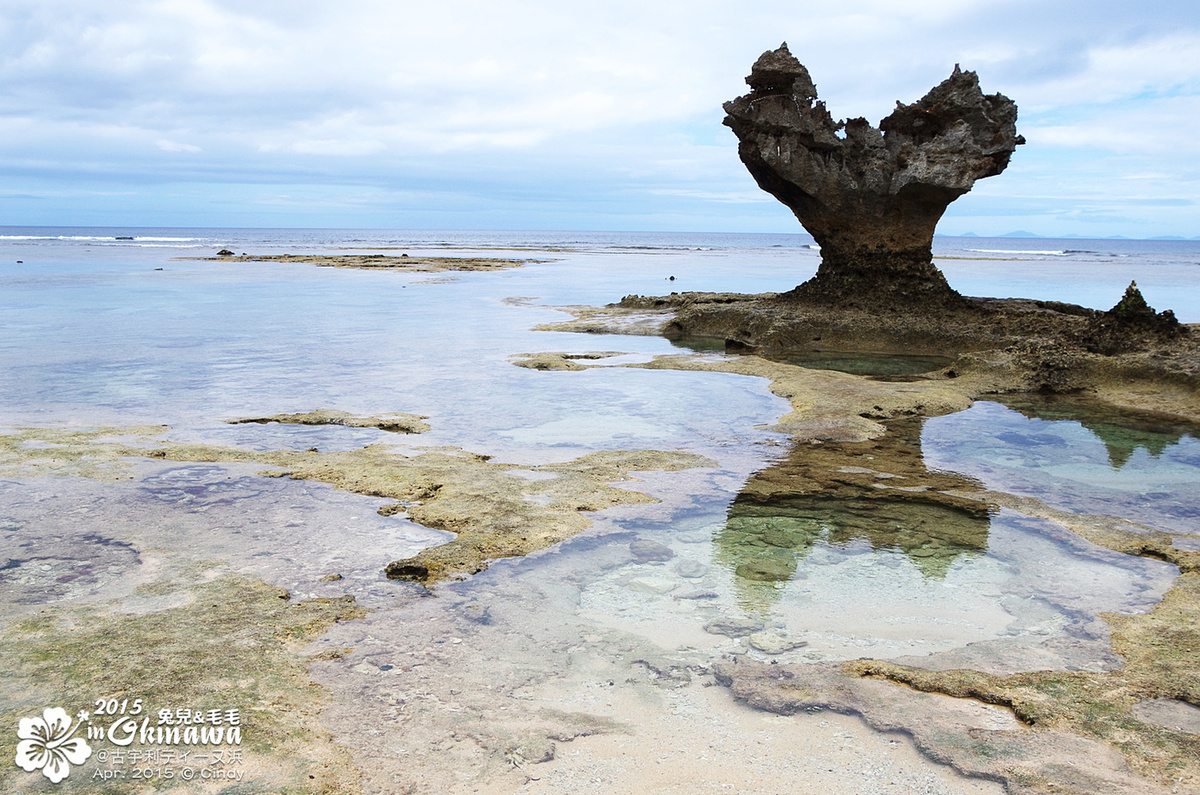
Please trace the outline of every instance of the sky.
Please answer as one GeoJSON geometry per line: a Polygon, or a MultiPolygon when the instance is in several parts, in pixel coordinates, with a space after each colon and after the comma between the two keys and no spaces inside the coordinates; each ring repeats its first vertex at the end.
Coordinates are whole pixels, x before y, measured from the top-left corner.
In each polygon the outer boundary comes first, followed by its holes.
{"type": "Polygon", "coordinates": [[[722,123],[722,103],[748,90],[743,81],[756,57],[784,41],[809,71],[834,117],[878,120],[948,77],[956,64],[978,73],[985,93],[1004,93],[1019,105],[1018,131],[1027,139],[1004,174],[981,181],[951,206],[937,230],[943,234],[1001,235],[1019,230],[1045,236],[1200,237],[1200,4],[1192,0],[1069,0],[843,0],[839,2],[675,0],[517,0],[103,0],[0,0],[0,225],[801,232],[792,213],[757,187],[737,158],[735,137],[722,123]]]}

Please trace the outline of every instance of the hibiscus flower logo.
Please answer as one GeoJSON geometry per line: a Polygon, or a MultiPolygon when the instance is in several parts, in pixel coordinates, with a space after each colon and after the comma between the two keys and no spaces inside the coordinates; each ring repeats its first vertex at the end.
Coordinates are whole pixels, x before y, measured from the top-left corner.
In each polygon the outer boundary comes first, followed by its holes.
{"type": "Polygon", "coordinates": [[[82,719],[72,728],[72,719],[63,708],[46,708],[42,717],[20,719],[18,730],[18,743],[15,760],[17,765],[29,773],[39,770],[53,783],[58,784],[69,775],[71,765],[80,765],[90,757],[92,750],[85,740],[72,736],[82,724],[82,719]]]}

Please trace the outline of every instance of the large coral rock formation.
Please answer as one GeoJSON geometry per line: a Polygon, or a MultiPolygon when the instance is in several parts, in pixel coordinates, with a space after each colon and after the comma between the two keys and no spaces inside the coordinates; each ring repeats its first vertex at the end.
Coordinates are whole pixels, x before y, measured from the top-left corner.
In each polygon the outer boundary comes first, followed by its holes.
{"type": "Polygon", "coordinates": [[[759,57],[746,80],[752,91],[725,104],[726,124],[738,135],[740,157],[760,187],[786,204],[821,247],[822,261],[816,276],[797,289],[796,297],[825,303],[894,306],[919,302],[954,302],[957,297],[932,261],[931,246],[935,227],[949,203],[970,190],[977,179],[1002,173],[1021,137],[1016,134],[1017,107],[1007,96],[982,94],[976,73],[958,70],[914,105],[901,104],[875,128],[862,118],[835,122],[826,109],[806,68],[789,52],[786,44],[759,57]]]}

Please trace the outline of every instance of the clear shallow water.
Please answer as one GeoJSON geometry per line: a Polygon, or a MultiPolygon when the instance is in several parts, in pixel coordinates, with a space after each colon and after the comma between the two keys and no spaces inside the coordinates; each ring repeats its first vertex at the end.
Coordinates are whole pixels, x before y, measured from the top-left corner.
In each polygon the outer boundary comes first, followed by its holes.
{"type": "Polygon", "coordinates": [[[1171,533],[1200,533],[1200,427],[1146,415],[1119,413],[1061,399],[1054,401],[1028,399],[1013,401],[1014,408],[983,400],[966,411],[926,421],[921,444],[930,468],[953,470],[979,479],[989,488],[1038,498],[1051,506],[1080,513],[1121,517],[1171,533]]]}
{"type": "Polygon", "coordinates": [[[1145,610],[1159,598],[1174,575],[1165,564],[1134,559],[1067,539],[1050,523],[1004,511],[984,524],[983,546],[931,566],[928,559],[892,545],[824,535],[804,549],[738,543],[719,516],[703,517],[719,520],[692,530],[702,517],[678,517],[667,531],[639,533],[669,547],[676,555],[661,564],[632,561],[596,576],[582,588],[580,609],[598,622],[636,632],[669,649],[699,648],[746,652],[766,660],[844,660],[866,656],[888,658],[949,653],[983,642],[1007,646],[1002,657],[1006,663],[1023,660],[1026,666],[1058,656],[1055,667],[1111,665],[1099,612],[1145,610]],[[756,639],[749,630],[731,637],[713,629],[713,622],[748,620],[760,631],[805,643],[795,650],[769,655],[755,648],[756,639]],[[744,565],[788,551],[795,571],[766,581],[744,570],[744,565]],[[1070,651],[1049,651],[1046,640],[1074,639],[1070,651]]]}
{"type": "MultiPolygon", "coordinates": [[[[810,635],[842,605],[865,604],[873,582],[891,596],[831,623],[853,641],[812,642],[802,654],[846,655],[882,632],[880,621],[902,628],[886,634],[909,654],[935,636],[942,647],[1004,636],[1027,620],[997,606],[997,594],[1026,593],[1019,537],[1055,538],[1047,523],[1004,515],[967,520],[931,509],[870,520],[852,508],[776,504],[758,515],[729,509],[746,475],[768,463],[778,435],[758,429],[786,408],[759,380],[730,375],[603,368],[577,373],[545,373],[511,366],[509,356],[547,350],[620,350],[643,356],[676,351],[675,341],[530,331],[533,325],[562,317],[548,305],[605,303],[628,293],[659,294],[669,288],[752,292],[788,289],[814,270],[819,256],[806,236],[227,230],[9,230],[0,235],[0,294],[4,336],[0,349],[0,425],[169,423],[173,439],[267,448],[349,449],[380,441],[413,448],[452,444],[520,465],[572,458],[585,452],[626,447],[694,450],[717,460],[716,476],[671,475],[684,507],[647,525],[632,508],[620,531],[648,535],[677,551],[676,563],[634,563],[615,591],[687,610],[762,614],[790,632],[810,635]],[[216,262],[172,259],[226,248],[257,253],[362,250],[495,254],[540,260],[507,272],[426,275],[321,268],[300,264],[216,262]],[[361,413],[404,411],[429,415],[432,432],[403,438],[370,429],[225,424],[234,417],[312,410],[319,406],[361,413]],[[923,618],[896,622],[888,604],[909,602],[923,618]],[[680,598],[689,588],[718,595],[680,598]]],[[[1196,442],[1189,434],[1162,443],[1108,433],[1106,443],[1072,420],[1035,419],[983,402],[967,412],[928,421],[921,440],[928,466],[962,472],[992,487],[1040,496],[1055,507],[1116,515],[1177,531],[1195,524],[1196,442]]],[[[1151,283],[1195,266],[1200,245],[1096,241],[1059,248],[1036,241],[942,239],[938,251],[951,257],[1014,257],[1027,281],[1055,273],[1030,294],[1061,284],[1063,271],[1097,265],[1101,281],[1137,267],[1151,283]]],[[[1145,607],[1166,581],[1139,563],[1074,545],[1061,565],[1082,571],[1100,560],[1116,580],[1098,576],[1086,612],[1145,607]]],[[[996,259],[948,259],[947,266],[975,279],[1001,267],[996,259]]],[[[850,362],[854,369],[880,373],[879,363],[850,362]]],[[[613,576],[597,574],[597,588],[613,590],[613,576]]],[[[911,370],[908,360],[884,364],[911,370]]]]}
{"type": "MultiPolygon", "coordinates": [[[[414,448],[452,444],[520,466],[618,447],[688,449],[714,459],[711,470],[640,474],[632,485],[661,502],[606,511],[585,535],[527,559],[506,561],[414,608],[412,586],[383,579],[382,565],[445,537],[375,512],[380,500],[255,475],[256,467],[143,463],[122,486],[46,478],[0,483],[0,554],[5,555],[6,615],[69,599],[130,598],[133,586],[159,575],[170,555],[221,561],[306,597],[348,594],[379,610],[367,623],[337,629],[364,652],[328,666],[329,682],[359,683],[412,651],[414,616],[488,657],[478,670],[480,688],[521,675],[578,684],[582,671],[628,669],[629,647],[703,663],[731,651],[789,661],[876,657],[950,661],[998,670],[1111,667],[1101,612],[1144,610],[1160,597],[1175,575],[1168,564],[1117,555],[1082,541],[1050,522],[1007,511],[967,521],[931,510],[866,517],[852,506],[781,503],[761,512],[734,510],[745,479],[777,458],[781,436],[762,429],[787,409],[759,380],[732,375],[604,368],[580,372],[542,372],[511,366],[508,357],[530,352],[616,350],[644,356],[679,351],[668,339],[536,332],[531,327],[563,317],[551,305],[607,303],[629,293],[658,294],[672,290],[785,291],[814,272],[819,256],[805,236],[642,235],[204,230],[9,230],[0,246],[0,426],[168,423],[171,438],[270,449],[349,449],[380,441],[414,448]],[[547,260],[505,272],[413,275],[284,264],[173,260],[226,248],[257,253],[355,249],[518,256],[547,260]],[[224,419],[322,408],[365,414],[399,411],[429,415],[430,433],[403,438],[370,429],[225,424],[224,419]],[[451,606],[491,604],[497,623],[462,622],[451,606]],[[666,549],[655,560],[636,553],[638,539],[666,549]]],[[[966,412],[926,422],[920,445],[928,467],[962,472],[993,488],[1032,494],[1057,507],[1124,517],[1177,532],[1195,532],[1198,447],[1189,430],[1168,438],[1119,418],[1079,420],[984,402],[966,412]]],[[[943,261],[952,284],[969,294],[1020,294],[1086,303],[1091,290],[1122,292],[1132,268],[1142,286],[1193,278],[1200,246],[1099,253],[1103,244],[1079,254],[969,252],[986,258],[943,261]]],[[[389,714],[391,693],[410,681],[347,690],[355,714],[389,714]]],[[[446,654],[448,679],[477,658],[446,654]]],[[[1200,320],[1200,306],[1176,305],[1181,320],[1200,320]]]]}
{"type": "MultiPolygon", "coordinates": [[[[694,235],[286,230],[54,229],[0,228],[0,363],[6,376],[0,384],[0,411],[58,419],[77,414],[86,421],[195,423],[200,415],[240,414],[271,401],[317,405],[337,403],[351,411],[388,400],[424,414],[439,408],[461,437],[499,413],[478,395],[513,394],[513,412],[525,406],[545,422],[557,412],[566,423],[578,420],[536,377],[507,366],[507,354],[547,348],[586,350],[599,345],[593,336],[529,332],[530,326],[562,316],[539,306],[608,303],[626,294],[694,290],[757,292],[789,289],[813,273],[820,259],[807,235],[694,235]],[[317,268],[305,265],[176,261],[171,257],[208,255],[223,247],[257,253],[352,250],[490,254],[551,260],[504,273],[425,277],[317,268]],[[454,389],[443,357],[447,349],[473,359],[472,378],[489,389],[454,389]],[[532,306],[518,308],[502,303],[508,297],[532,297],[532,306]]],[[[1200,291],[1192,289],[1200,269],[1200,242],[1058,241],[945,237],[935,248],[953,286],[966,294],[1036,296],[1107,308],[1117,301],[1134,276],[1156,308],[1173,308],[1183,321],[1200,321],[1200,291]]],[[[654,338],[622,338],[621,349],[641,353],[670,352],[670,344],[654,338]]],[[[566,401],[579,404],[596,386],[589,384],[566,401]]],[[[576,378],[580,381],[638,377],[625,374],[576,378]]],[[[495,425],[475,437],[492,439],[495,425]]]]}
{"type": "MultiPolygon", "coordinates": [[[[657,291],[666,276],[647,274],[646,255],[578,253],[510,272],[410,275],[263,263],[251,264],[171,260],[175,253],[115,246],[89,252],[71,244],[62,250],[45,243],[37,259],[21,252],[0,268],[0,301],[5,337],[0,359],[7,376],[0,385],[0,422],[73,419],[88,423],[166,422],[181,432],[203,429],[214,440],[251,440],[259,430],[222,428],[223,419],[249,414],[307,410],[324,405],[367,414],[383,407],[438,416],[433,432],[420,442],[497,447],[541,459],[571,457],[587,450],[630,444],[632,435],[647,434],[669,447],[723,434],[715,426],[701,430],[695,423],[725,425],[730,436],[743,437],[778,401],[751,379],[714,379],[682,373],[669,376],[680,388],[670,395],[656,387],[662,380],[634,370],[611,370],[573,374],[547,390],[545,376],[507,363],[512,354],[549,349],[592,350],[601,343],[596,337],[529,331],[534,324],[564,318],[554,310],[506,304],[506,297],[532,297],[541,304],[602,303],[630,284],[657,291]],[[734,382],[748,390],[726,417],[701,410],[734,382]]],[[[672,348],[664,339],[623,337],[620,348],[639,353],[666,353],[672,348]]],[[[324,241],[335,249],[351,241],[324,241]]],[[[309,248],[292,240],[288,249],[309,248]]]]}

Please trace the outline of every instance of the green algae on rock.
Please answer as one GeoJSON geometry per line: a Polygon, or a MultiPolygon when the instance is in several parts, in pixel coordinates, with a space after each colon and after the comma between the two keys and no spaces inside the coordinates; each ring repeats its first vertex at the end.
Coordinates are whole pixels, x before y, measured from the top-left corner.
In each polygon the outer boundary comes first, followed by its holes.
{"type": "Polygon", "coordinates": [[[713,461],[693,453],[653,451],[605,451],[588,454],[569,462],[528,467],[532,471],[552,475],[549,479],[530,481],[508,473],[514,465],[480,461],[480,466],[456,467],[437,489],[431,500],[406,508],[409,518],[421,524],[458,533],[455,539],[444,545],[428,548],[412,558],[394,562],[387,567],[388,577],[410,579],[429,584],[445,579],[465,577],[485,569],[491,560],[520,556],[550,546],[584,531],[591,521],[580,514],[626,504],[654,502],[652,498],[638,492],[607,485],[612,482],[630,480],[629,471],[676,470],[716,465],[713,461]]]}
{"type": "Polygon", "coordinates": [[[675,470],[714,465],[708,458],[685,452],[643,451],[608,451],[589,454],[570,462],[523,468],[555,476],[534,482],[511,473],[521,466],[491,460],[490,456],[470,453],[457,448],[433,448],[412,456],[399,455],[383,444],[345,452],[283,451],[257,452],[207,445],[166,445],[155,452],[169,459],[185,461],[254,461],[277,466],[282,470],[263,474],[324,482],[346,491],[397,500],[379,510],[382,515],[404,514],[410,520],[424,526],[456,533],[456,539],[387,566],[388,577],[415,580],[430,586],[440,580],[465,577],[483,570],[492,559],[521,556],[545,548],[582,532],[591,522],[580,514],[620,505],[655,501],[642,493],[607,485],[612,482],[630,479],[628,471],[675,470]]]}
{"type": "Polygon", "coordinates": [[[319,481],[348,492],[396,500],[378,511],[384,515],[405,514],[413,523],[458,534],[451,542],[388,566],[388,576],[433,584],[441,580],[468,576],[486,568],[490,560],[525,555],[581,533],[591,523],[582,513],[628,504],[654,502],[648,495],[608,484],[631,479],[629,471],[677,470],[716,465],[705,457],[681,451],[607,451],[592,453],[569,462],[528,467],[491,460],[491,456],[472,453],[456,448],[430,448],[412,456],[401,455],[386,445],[372,445],[357,450],[322,453],[316,450],[259,451],[214,445],[162,442],[150,446],[148,436],[167,430],[159,425],[148,428],[86,431],[23,430],[0,438],[0,474],[21,475],[43,474],[123,476],[124,459],[138,457],[201,462],[253,462],[276,467],[263,475],[319,481]],[[144,446],[132,446],[118,437],[136,431],[148,439],[144,446]],[[512,473],[523,468],[551,476],[532,481],[512,473]]]}
{"type": "Polygon", "coordinates": [[[643,451],[608,451],[589,454],[570,462],[525,468],[556,476],[534,482],[510,473],[521,466],[491,460],[490,456],[471,453],[455,448],[435,448],[410,456],[399,455],[383,444],[346,452],[284,451],[261,452],[204,445],[167,444],[154,451],[154,455],[181,461],[254,461],[282,468],[266,475],[320,481],[346,491],[396,500],[396,504],[379,509],[382,515],[404,514],[410,520],[424,526],[456,533],[455,540],[387,566],[388,577],[417,580],[429,586],[444,579],[465,577],[485,569],[491,560],[524,555],[550,546],[583,531],[591,522],[580,513],[626,504],[653,502],[652,498],[638,492],[609,486],[610,482],[630,479],[628,471],[675,470],[714,465],[708,458],[685,452],[643,451]]]}
{"type": "Polygon", "coordinates": [[[972,399],[967,383],[949,379],[932,379],[909,383],[882,382],[834,371],[821,371],[774,361],[751,355],[715,358],[704,356],[672,355],[656,357],[648,363],[625,365],[638,368],[717,372],[768,378],[772,393],[789,401],[793,409],[771,427],[805,441],[861,441],[879,436],[886,430],[879,421],[902,415],[938,415],[966,409],[972,399]]]}
{"type": "Polygon", "coordinates": [[[43,429],[23,428],[0,434],[0,474],[6,477],[33,477],[41,475],[78,476],[110,481],[128,478],[131,468],[128,457],[147,455],[153,439],[166,431],[168,426],[149,425],[145,426],[107,427],[86,429],[57,427],[43,429]]]}
{"type": "Polygon", "coordinates": [[[1200,574],[1193,570],[1183,573],[1160,602],[1146,615],[1105,614],[1104,618],[1113,626],[1112,649],[1126,660],[1119,670],[1102,672],[1040,671],[999,676],[971,670],[934,671],[881,661],[863,660],[848,663],[845,670],[852,675],[881,678],[921,690],[1004,705],[1025,724],[1036,729],[1051,729],[1105,742],[1117,748],[1138,774],[1193,791],[1200,785],[1200,735],[1164,727],[1140,717],[1135,709],[1143,701],[1165,699],[1200,707],[1200,666],[1196,663],[1200,644],[1200,574]]]}
{"type": "MultiPolygon", "coordinates": [[[[366,615],[349,597],[291,602],[287,592],[247,577],[225,574],[207,580],[204,572],[193,571],[182,580],[159,581],[134,592],[145,595],[182,594],[184,604],[156,611],[130,614],[117,602],[51,608],[0,629],[0,719],[7,727],[51,704],[92,711],[97,699],[141,700],[153,726],[159,709],[239,710],[241,720],[242,786],[261,791],[338,795],[359,792],[358,775],[347,754],[324,731],[314,728],[326,694],[310,681],[300,649],[334,623],[366,615]]],[[[5,792],[40,791],[41,776],[33,778],[12,765],[0,766],[0,786],[5,792]]],[[[86,767],[57,786],[55,792],[93,792],[99,790],[86,767]]],[[[146,791],[145,782],[111,779],[104,781],[103,791],[129,795],[146,791]]],[[[7,731],[0,738],[0,752],[12,759],[17,738],[7,731]]],[[[177,778],[155,782],[164,789],[188,785],[177,778]]],[[[106,727],[111,720],[96,713],[91,723],[106,727]]],[[[188,746],[177,746],[174,753],[190,750],[188,746]]]]}
{"type": "Polygon", "coordinates": [[[899,305],[892,309],[828,306],[778,294],[681,293],[658,297],[628,296],[599,313],[551,327],[576,331],[630,333],[630,324],[621,317],[635,318],[636,333],[724,340],[726,349],[772,356],[808,351],[833,352],[839,351],[958,356],[957,360],[934,377],[964,380],[958,387],[973,396],[998,392],[1085,392],[1114,404],[1200,419],[1200,336],[1188,325],[1146,331],[1140,324],[1105,320],[1109,314],[1079,306],[1024,299],[969,298],[961,305],[928,312],[912,312],[899,305]]]}
{"type": "Polygon", "coordinates": [[[1011,710],[969,698],[957,698],[918,691],[889,682],[857,677],[842,664],[830,663],[804,665],[766,664],[742,657],[730,663],[719,663],[713,672],[718,682],[729,688],[735,698],[755,708],[783,715],[826,710],[861,716],[875,731],[899,732],[911,737],[919,749],[936,762],[949,765],[964,775],[1001,782],[1010,795],[1096,795],[1164,795],[1183,791],[1133,772],[1108,743],[1057,728],[1031,728],[1014,719],[1011,710]]]}
{"type": "Polygon", "coordinates": [[[1147,701],[1200,705],[1200,669],[1195,652],[1200,641],[1200,552],[1174,546],[1179,535],[1154,531],[1120,519],[1082,515],[1048,507],[1036,499],[997,492],[948,489],[950,496],[1005,507],[1058,523],[1079,536],[1114,551],[1174,563],[1183,573],[1148,614],[1100,614],[1112,629],[1111,645],[1125,664],[1111,671],[1047,670],[1002,674],[966,669],[940,670],[935,657],[926,668],[869,658],[840,664],[764,666],[745,659],[718,666],[717,677],[741,700],[759,708],[786,714],[803,710],[826,709],[862,715],[876,730],[905,730],[928,755],[965,773],[1003,781],[1009,793],[1136,794],[1192,790],[1200,780],[1200,736],[1146,719],[1138,711],[1147,701]],[[1000,706],[1019,719],[1020,725],[981,726],[959,721],[969,702],[1000,706]]]}
{"type": "Polygon", "coordinates": [[[431,427],[423,421],[429,418],[424,415],[401,413],[372,416],[358,416],[342,411],[330,409],[317,409],[309,412],[299,413],[285,413],[268,416],[241,418],[229,420],[229,424],[266,424],[271,423],[309,425],[324,425],[360,428],[375,428],[389,432],[411,434],[425,433],[431,427]]]}
{"type": "Polygon", "coordinates": [[[581,371],[589,368],[580,361],[593,361],[623,355],[619,352],[588,352],[578,353],[552,352],[525,354],[518,354],[510,359],[512,364],[525,368],[546,371],[581,371]]]}
{"type": "MultiPolygon", "coordinates": [[[[916,382],[882,382],[835,371],[816,370],[748,355],[725,357],[686,354],[656,356],[649,362],[615,365],[637,369],[713,372],[759,377],[769,380],[772,393],[789,401],[793,409],[771,427],[805,441],[861,441],[883,435],[884,427],[879,421],[896,416],[920,414],[931,416],[966,409],[971,403],[971,386],[966,379],[926,379],[916,382]]],[[[545,370],[575,370],[588,368],[577,354],[547,352],[512,358],[515,365],[545,370]]]]}
{"type": "MultiPolygon", "coordinates": [[[[943,372],[913,383],[885,383],[854,376],[808,370],[753,356],[661,356],[633,367],[734,372],[770,379],[772,392],[790,401],[793,410],[774,427],[794,435],[789,457],[753,475],[730,508],[723,528],[716,533],[717,559],[733,569],[745,601],[793,576],[813,542],[862,537],[874,547],[896,548],[908,554],[927,577],[937,577],[954,558],[987,547],[989,514],[1001,506],[1053,521],[1085,539],[1118,552],[1170,562],[1185,572],[1149,615],[1102,614],[1113,630],[1112,650],[1127,662],[1116,671],[1045,671],[1005,676],[969,670],[937,671],[873,660],[837,665],[762,665],[746,659],[717,666],[717,677],[738,698],[760,708],[783,713],[825,708],[863,715],[874,728],[909,732],[928,755],[965,773],[1003,781],[1010,793],[1166,793],[1174,783],[1193,788],[1200,780],[1200,737],[1139,717],[1140,704],[1165,702],[1200,706],[1197,621],[1200,615],[1200,552],[1174,545],[1181,534],[1158,532],[1117,519],[1070,514],[1032,499],[986,490],[970,477],[926,470],[916,443],[915,418],[966,408],[974,397],[997,391],[1019,392],[1050,379],[1055,333],[1031,347],[981,351],[1023,323],[1010,317],[984,332],[978,353],[964,353],[943,372]],[[946,694],[1003,706],[1031,726],[1009,725],[995,715],[987,727],[956,717],[965,710],[946,694]],[[902,683],[937,696],[914,693],[868,677],[902,683]]],[[[1060,386],[1085,377],[1080,372],[1106,372],[1094,391],[1104,397],[1192,416],[1200,414],[1188,375],[1194,342],[1180,334],[1163,366],[1127,383],[1120,376],[1139,354],[1108,358],[1087,354],[1076,344],[1070,355],[1092,369],[1072,372],[1054,382],[1060,386]],[[1166,382],[1165,394],[1146,394],[1166,382]]],[[[1068,326],[1091,315],[1022,306],[1037,324],[1068,326]]],[[[718,322],[713,328],[685,329],[723,336],[730,330],[718,322]]],[[[720,315],[734,302],[716,301],[711,308],[720,315]]],[[[647,307],[636,303],[629,310],[640,318],[647,307]]],[[[787,350],[778,338],[771,350],[787,350]]],[[[659,331],[671,325],[659,317],[659,331]]]]}

